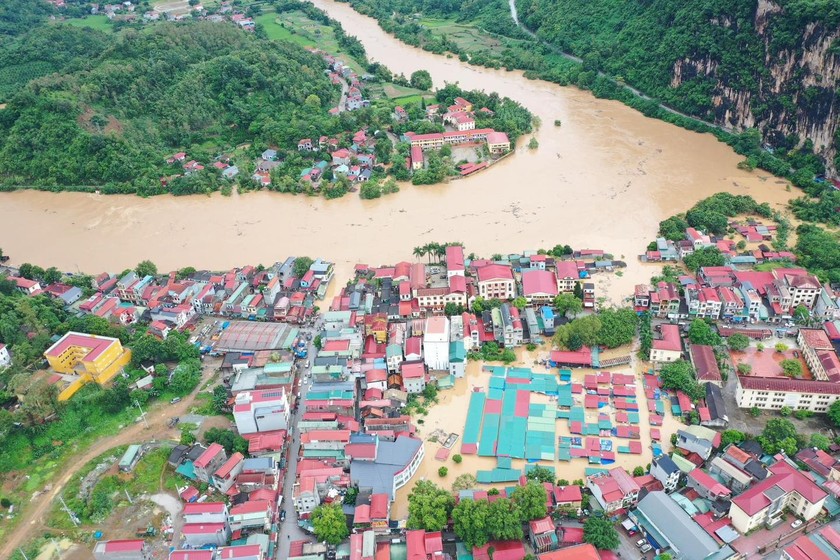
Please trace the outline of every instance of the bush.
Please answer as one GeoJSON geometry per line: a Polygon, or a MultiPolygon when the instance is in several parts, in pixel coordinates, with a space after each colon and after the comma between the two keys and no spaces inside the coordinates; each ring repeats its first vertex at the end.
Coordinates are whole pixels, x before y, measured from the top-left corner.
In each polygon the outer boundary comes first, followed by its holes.
{"type": "Polygon", "coordinates": [[[801,409],[803,410],[798,410],[793,413],[794,417],[800,420],[804,420],[813,416],[813,412],[809,410],[801,409]]]}
{"type": "Polygon", "coordinates": [[[759,408],[754,406],[750,409],[749,414],[754,418],[755,418],[759,417],[762,413],[762,412],[759,408]]]}
{"type": "Polygon", "coordinates": [[[448,468],[444,466],[443,466],[438,469],[438,473],[440,477],[446,477],[448,473],[448,468]]]}
{"type": "Polygon", "coordinates": [[[457,463],[455,464],[460,464],[462,461],[463,460],[461,455],[459,454],[455,454],[452,458],[453,462],[457,463]]]}
{"type": "Polygon", "coordinates": [[[744,363],[740,363],[737,365],[737,369],[738,373],[743,375],[747,375],[752,372],[752,367],[750,364],[744,363]]]}

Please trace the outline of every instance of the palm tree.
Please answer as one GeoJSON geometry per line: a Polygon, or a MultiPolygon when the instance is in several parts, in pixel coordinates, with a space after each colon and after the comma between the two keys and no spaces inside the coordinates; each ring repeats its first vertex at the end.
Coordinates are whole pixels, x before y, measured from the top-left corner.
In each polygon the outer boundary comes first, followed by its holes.
{"type": "Polygon", "coordinates": [[[437,244],[436,251],[436,252],[438,263],[440,263],[445,256],[446,254],[446,245],[437,244]]]}
{"type": "Polygon", "coordinates": [[[426,251],[427,252],[425,247],[415,247],[413,250],[413,255],[418,258],[421,258],[426,255],[426,251]]]}

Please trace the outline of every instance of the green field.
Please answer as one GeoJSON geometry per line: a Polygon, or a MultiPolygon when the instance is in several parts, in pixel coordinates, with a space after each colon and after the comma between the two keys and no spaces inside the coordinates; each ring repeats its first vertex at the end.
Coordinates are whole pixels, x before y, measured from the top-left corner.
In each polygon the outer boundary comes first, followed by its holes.
{"type": "Polygon", "coordinates": [[[460,49],[464,50],[485,49],[497,49],[502,47],[502,42],[471,24],[460,24],[451,19],[429,18],[422,18],[418,23],[437,36],[445,36],[456,43],[460,49]]]}
{"type": "Polygon", "coordinates": [[[107,16],[103,15],[92,15],[82,18],[74,18],[63,21],[66,24],[79,27],[87,27],[105,32],[113,32],[113,27],[107,16]]]}
{"type": "Polygon", "coordinates": [[[256,22],[262,24],[268,37],[272,39],[289,41],[304,47],[310,47],[317,48],[340,58],[358,74],[363,74],[364,70],[358,61],[342,51],[337,42],[332,28],[321,24],[308,18],[302,11],[292,11],[280,14],[266,13],[254,18],[256,22]]]}

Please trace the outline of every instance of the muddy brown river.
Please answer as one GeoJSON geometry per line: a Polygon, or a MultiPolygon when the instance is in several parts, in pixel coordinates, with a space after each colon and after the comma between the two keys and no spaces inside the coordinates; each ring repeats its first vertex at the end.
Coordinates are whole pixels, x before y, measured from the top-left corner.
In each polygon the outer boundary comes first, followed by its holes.
{"type": "Polygon", "coordinates": [[[524,78],[520,73],[479,68],[404,45],[381,30],[374,20],[354,12],[347,4],[317,0],[313,3],[341,22],[347,31],[361,38],[370,58],[406,75],[421,68],[430,71],[436,86],[456,81],[464,88],[498,92],[519,101],[541,118],[543,125],[536,135],[540,148],[528,151],[522,139],[514,156],[473,177],[443,185],[416,187],[404,184],[400,193],[373,201],[361,201],[356,194],[334,201],[264,192],[236,196],[142,197],[26,191],[0,194],[0,246],[15,264],[26,261],[69,271],[119,271],[144,259],[152,259],[162,271],[180,267],[221,268],[250,263],[268,264],[291,254],[319,256],[335,261],[341,274],[357,261],[375,265],[411,258],[412,248],[430,241],[463,241],[468,251],[485,256],[568,243],[575,248],[601,248],[630,264],[622,278],[612,278],[605,287],[614,301],[629,293],[635,282],[649,279],[654,269],[640,265],[635,257],[655,235],[659,220],[686,209],[699,199],[720,191],[747,194],[780,208],[792,195],[779,179],[736,169],[741,158],[716,139],[647,118],[617,102],[596,99],[588,92],[524,78]],[[555,119],[562,120],[562,127],[552,126],[555,119]]]}

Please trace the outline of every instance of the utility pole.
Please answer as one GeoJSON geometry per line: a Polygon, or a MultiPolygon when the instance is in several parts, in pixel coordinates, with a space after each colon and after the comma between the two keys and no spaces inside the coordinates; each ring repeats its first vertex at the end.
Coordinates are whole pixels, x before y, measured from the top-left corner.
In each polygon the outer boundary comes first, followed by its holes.
{"type": "Polygon", "coordinates": [[[28,560],[28,558],[22,548],[18,547],[18,550],[22,556],[23,556],[24,560],[28,560]]]}
{"type": "Polygon", "coordinates": [[[146,416],[138,400],[135,399],[134,403],[138,408],[140,410],[141,418],[142,418],[146,428],[147,430],[149,427],[149,425],[147,421],[146,416]]]}
{"type": "Polygon", "coordinates": [[[130,504],[133,504],[133,502],[128,492],[127,488],[125,489],[124,490],[125,494],[130,504]]]}
{"type": "Polygon", "coordinates": [[[74,524],[74,526],[78,526],[79,522],[75,513],[71,510],[69,508],[61,496],[57,496],[62,505],[62,509],[67,513],[71,520],[74,524]]]}

